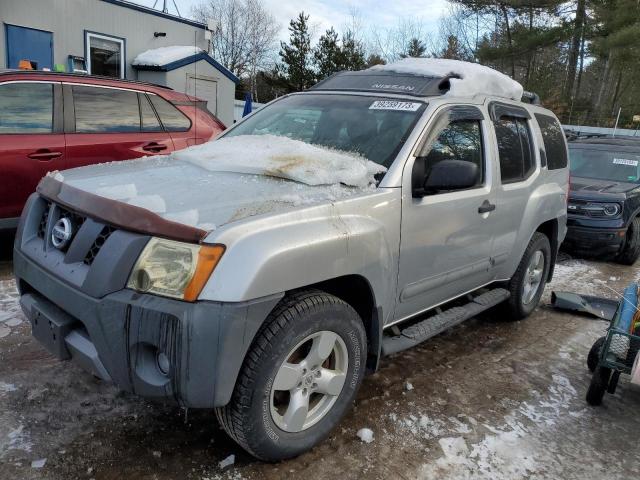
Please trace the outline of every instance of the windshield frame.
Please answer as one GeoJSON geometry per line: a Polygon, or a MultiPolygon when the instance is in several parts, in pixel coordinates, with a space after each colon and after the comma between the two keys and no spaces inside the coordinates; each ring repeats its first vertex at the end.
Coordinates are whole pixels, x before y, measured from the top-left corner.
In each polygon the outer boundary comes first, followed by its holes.
{"type": "MultiPolygon", "coordinates": [[[[422,105],[414,112],[415,116],[412,122],[408,125],[407,130],[401,140],[396,147],[389,155],[386,163],[379,163],[369,159],[368,160],[383,166],[387,168],[387,174],[395,163],[399,155],[416,129],[430,105],[429,99],[425,98],[403,95],[395,95],[383,92],[366,92],[322,91],[305,91],[301,92],[295,92],[276,98],[259,109],[254,111],[223,132],[218,138],[225,138],[246,121],[262,110],[293,96],[321,96],[367,97],[376,100],[385,100],[418,103],[422,105]]],[[[382,180],[387,175],[386,173],[377,180],[379,185],[382,180]]],[[[328,148],[316,144],[310,143],[308,144],[328,148]]]]}
{"type": "Polygon", "coordinates": [[[637,180],[632,181],[628,180],[620,180],[601,177],[587,176],[577,174],[572,171],[571,166],[572,166],[571,155],[572,150],[600,151],[604,154],[614,154],[618,153],[623,154],[633,154],[640,158],[640,146],[607,144],[583,143],[578,143],[568,142],[569,158],[569,169],[572,176],[576,178],[585,178],[593,180],[640,185],[640,174],[637,180]]]}

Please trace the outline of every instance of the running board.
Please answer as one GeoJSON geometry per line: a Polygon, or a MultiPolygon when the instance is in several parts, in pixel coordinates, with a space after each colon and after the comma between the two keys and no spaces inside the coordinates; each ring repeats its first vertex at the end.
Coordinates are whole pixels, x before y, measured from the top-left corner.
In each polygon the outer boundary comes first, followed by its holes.
{"type": "Polygon", "coordinates": [[[501,288],[496,288],[472,298],[470,302],[465,305],[453,307],[410,326],[401,331],[399,335],[393,336],[384,336],[382,342],[382,355],[389,355],[412,347],[427,340],[432,337],[449,329],[508,299],[510,295],[509,291],[501,288]]]}

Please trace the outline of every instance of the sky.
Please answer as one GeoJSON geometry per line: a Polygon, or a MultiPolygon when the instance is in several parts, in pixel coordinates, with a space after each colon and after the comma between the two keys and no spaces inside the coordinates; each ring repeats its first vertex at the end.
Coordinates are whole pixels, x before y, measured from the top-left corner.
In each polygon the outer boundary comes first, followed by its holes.
{"type": "MultiPolygon", "coordinates": [[[[312,26],[316,27],[316,34],[320,34],[333,25],[340,32],[348,22],[352,11],[357,11],[361,19],[363,29],[368,29],[374,26],[382,29],[395,27],[401,19],[420,20],[428,30],[437,33],[439,19],[447,11],[447,0],[393,0],[389,1],[361,0],[262,0],[264,5],[274,16],[281,26],[280,39],[288,39],[288,33],[287,28],[290,20],[302,11],[310,15],[310,21],[312,26]]],[[[188,16],[192,6],[200,3],[204,0],[175,0],[182,16],[188,16]]],[[[153,6],[155,0],[129,0],[149,7],[153,6]]],[[[176,13],[171,0],[167,0],[169,7],[170,13],[176,13]]],[[[161,9],[163,0],[158,0],[156,8],[161,9]]]]}

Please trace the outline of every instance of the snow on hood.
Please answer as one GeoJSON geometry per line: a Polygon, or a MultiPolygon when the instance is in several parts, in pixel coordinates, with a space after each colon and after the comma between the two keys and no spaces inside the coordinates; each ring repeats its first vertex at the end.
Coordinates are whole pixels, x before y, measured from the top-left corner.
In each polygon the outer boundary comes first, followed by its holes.
{"type": "Polygon", "coordinates": [[[365,187],[375,182],[374,175],[386,171],[385,167],[370,161],[359,155],[309,144],[298,140],[272,135],[243,135],[223,138],[174,153],[174,158],[193,163],[209,171],[259,174],[288,179],[310,185],[324,185],[343,184],[356,187],[365,187]]]}
{"type": "Polygon", "coordinates": [[[147,50],[140,54],[133,60],[132,65],[143,66],[163,66],[168,64],[204,52],[201,48],[193,46],[168,46],[147,50]]]}
{"type": "Polygon", "coordinates": [[[155,156],[126,161],[92,165],[48,174],[58,180],[84,191],[146,209],[166,219],[205,230],[212,230],[223,225],[255,215],[286,211],[297,207],[335,201],[374,190],[373,175],[386,169],[359,156],[313,146],[289,139],[271,136],[255,137],[238,136],[217,140],[164,156],[155,156]]]}
{"type": "Polygon", "coordinates": [[[373,66],[368,70],[386,71],[436,77],[456,76],[461,78],[450,78],[451,87],[447,95],[463,97],[469,97],[479,94],[491,95],[520,101],[524,91],[521,84],[507,76],[491,68],[479,64],[455,60],[428,58],[406,58],[390,64],[373,66]]]}

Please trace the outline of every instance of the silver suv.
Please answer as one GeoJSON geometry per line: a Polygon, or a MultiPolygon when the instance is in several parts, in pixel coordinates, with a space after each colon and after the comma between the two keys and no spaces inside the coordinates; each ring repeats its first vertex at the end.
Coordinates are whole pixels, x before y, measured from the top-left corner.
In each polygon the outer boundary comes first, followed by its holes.
{"type": "Polygon", "coordinates": [[[247,118],[213,142],[165,157],[85,167],[48,175],[25,206],[15,243],[14,264],[24,312],[31,321],[34,336],[60,359],[71,359],[93,374],[147,398],[170,400],[191,408],[214,408],[219,422],[238,444],[260,459],[274,461],[299,455],[327,437],[350,407],[366,372],[375,372],[382,357],[413,346],[500,303],[503,317],[519,321],[534,310],[553,271],[557,252],[566,232],[567,146],[555,115],[538,105],[479,93],[468,97],[453,96],[449,77],[369,70],[337,74],[308,91],[280,98],[247,118]]]}

